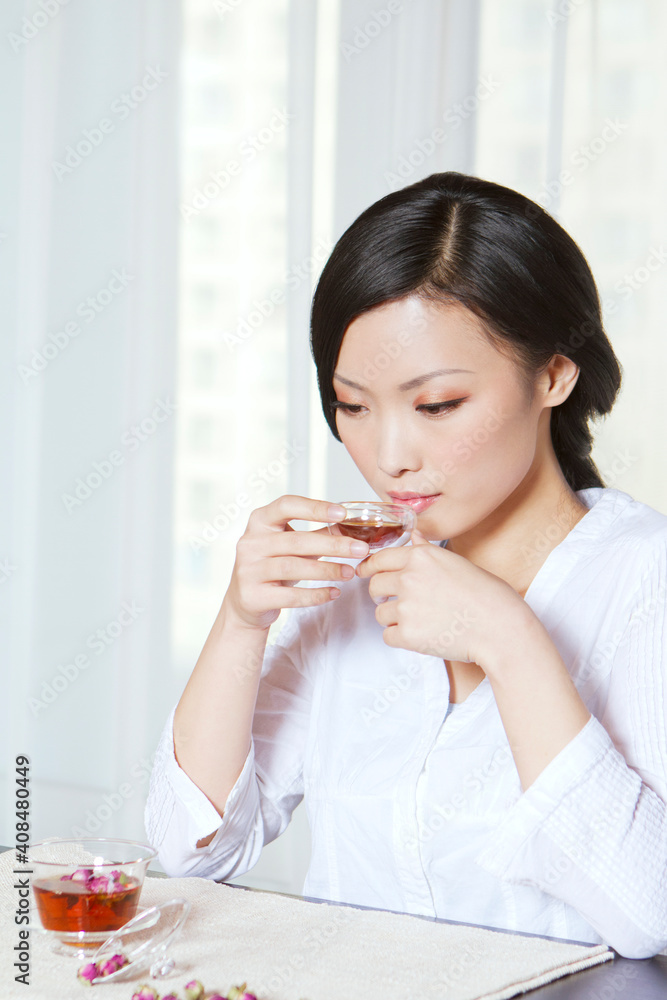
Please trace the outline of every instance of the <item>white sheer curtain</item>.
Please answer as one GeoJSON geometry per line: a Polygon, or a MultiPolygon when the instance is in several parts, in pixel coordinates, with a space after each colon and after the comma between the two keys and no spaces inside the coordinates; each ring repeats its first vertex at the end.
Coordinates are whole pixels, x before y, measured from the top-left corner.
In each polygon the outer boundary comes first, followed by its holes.
{"type": "MultiPolygon", "coordinates": [[[[370,0],[341,0],[337,130],[336,137],[333,239],[337,239],[364,208],[386,194],[437,170],[450,169],[470,172],[474,164],[476,107],[485,89],[478,76],[479,3],[475,0],[420,0],[416,3],[390,5],[383,16],[377,14],[377,5],[370,0]]],[[[327,442],[327,496],[339,500],[368,493],[368,488],[342,446],[329,436],[327,442]]]]}
{"type": "MultiPolygon", "coordinates": [[[[33,758],[33,836],[65,836],[76,828],[107,836],[144,837],[142,816],[150,759],[168,708],[177,698],[217,611],[244,516],[199,553],[187,541],[244,487],[248,477],[275,458],[283,436],[301,447],[253,500],[255,506],[286,490],[338,500],[368,489],[341,446],[331,439],[319,407],[308,347],[309,297],[327,251],[359,212],[388,191],[445,168],[466,171],[516,187],[557,214],[587,254],[605,297],[609,334],[626,369],[624,395],[598,433],[595,456],[609,483],[667,511],[667,479],[661,453],[666,404],[661,382],[667,350],[664,334],[665,151],[665,12],[659,0],[573,4],[540,0],[413,0],[380,4],[368,0],[252,0],[217,6],[205,0],[123,0],[67,5],[44,21],[33,4],[11,0],[0,13],[7,51],[0,66],[5,144],[0,202],[3,316],[0,444],[6,488],[0,495],[0,606],[2,617],[3,769],[21,752],[33,758]],[[272,111],[271,73],[291,115],[286,144],[278,135],[265,159],[202,211],[200,228],[186,228],[180,209],[207,171],[220,168],[272,111]],[[222,342],[258,299],[283,288],[285,305],[233,352],[222,342]],[[268,170],[283,201],[249,231],[262,200],[262,170],[268,170]],[[274,443],[249,433],[246,410],[261,393],[261,420],[273,421],[274,443]],[[264,73],[254,27],[267,16],[276,60],[264,73]],[[192,81],[197,81],[210,122],[195,121],[192,81]],[[189,19],[200,34],[198,56],[185,43],[183,25],[189,19]],[[279,276],[308,260],[309,279],[289,283],[279,276]],[[242,74],[226,73],[232,45],[243,55],[242,74]],[[597,141],[608,121],[620,121],[617,140],[597,141]],[[586,168],[573,161],[581,147],[592,149],[586,168]],[[194,163],[195,138],[202,141],[202,160],[194,163]]],[[[284,836],[266,848],[256,868],[238,881],[299,892],[308,863],[308,830],[302,805],[284,836]]],[[[13,842],[12,769],[4,778],[2,843],[13,842]]]]}
{"type": "Polygon", "coordinates": [[[168,636],[171,512],[177,252],[177,130],[180,5],[174,0],[131,0],[64,6],[48,16],[41,6],[11,0],[0,11],[4,180],[0,186],[2,337],[2,432],[3,479],[0,553],[9,568],[2,581],[2,693],[3,843],[14,843],[13,760],[18,753],[32,758],[32,837],[69,836],[74,829],[135,837],[142,832],[142,807],[155,731],[148,721],[168,709],[164,680],[169,662],[168,636]]]}
{"type": "Polygon", "coordinates": [[[596,429],[593,456],[606,482],[663,511],[667,511],[667,470],[662,439],[667,422],[667,405],[662,376],[667,360],[664,314],[667,307],[667,204],[664,181],[667,141],[662,124],[667,113],[667,74],[664,57],[667,34],[667,7],[658,0],[641,0],[628,4],[614,0],[589,0],[585,3],[542,0],[483,0],[480,39],[480,72],[492,74],[499,84],[495,97],[480,105],[477,120],[477,152],[474,172],[523,191],[553,213],[582,247],[599,287],[607,333],[624,370],[621,392],[612,412],[596,429]]]}

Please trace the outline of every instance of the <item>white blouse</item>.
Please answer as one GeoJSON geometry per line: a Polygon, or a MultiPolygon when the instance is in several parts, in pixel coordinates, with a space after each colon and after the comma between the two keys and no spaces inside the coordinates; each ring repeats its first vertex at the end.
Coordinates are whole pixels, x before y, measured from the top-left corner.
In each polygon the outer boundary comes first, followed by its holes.
{"type": "Polygon", "coordinates": [[[223,818],[175,761],[171,711],[158,746],[145,815],[147,834],[168,874],[228,879],[246,873],[258,860],[263,846],[283,833],[296,806],[304,799],[312,837],[312,857],[302,893],[308,896],[592,943],[606,942],[627,958],[647,958],[667,947],[667,516],[613,488],[590,488],[576,493],[589,511],[546,558],[524,596],[559,650],[592,717],[523,793],[488,677],[447,717],[449,681],[442,659],[384,645],[366,580],[344,582],[340,598],[324,606],[293,611],[275,643],[266,650],[252,730],[252,744],[242,772],[227,799],[223,818]],[[197,849],[196,842],[218,828],[209,846],[197,849]]]}

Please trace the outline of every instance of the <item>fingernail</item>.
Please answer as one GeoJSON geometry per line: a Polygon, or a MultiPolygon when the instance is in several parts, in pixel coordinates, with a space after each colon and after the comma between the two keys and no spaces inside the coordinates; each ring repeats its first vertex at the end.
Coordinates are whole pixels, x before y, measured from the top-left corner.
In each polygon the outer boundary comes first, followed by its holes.
{"type": "Polygon", "coordinates": [[[342,564],[341,574],[344,578],[351,579],[355,574],[354,568],[346,564],[342,564]]]}
{"type": "Polygon", "coordinates": [[[351,553],[355,556],[361,556],[366,555],[368,551],[368,547],[367,543],[359,541],[354,541],[351,545],[351,553]]]}
{"type": "Polygon", "coordinates": [[[385,596],[377,596],[379,597],[374,597],[372,598],[375,604],[379,605],[387,601],[389,597],[385,596]]]}
{"type": "Polygon", "coordinates": [[[336,505],[331,505],[328,509],[328,516],[333,520],[337,520],[341,519],[345,517],[347,512],[342,506],[336,505]]]}

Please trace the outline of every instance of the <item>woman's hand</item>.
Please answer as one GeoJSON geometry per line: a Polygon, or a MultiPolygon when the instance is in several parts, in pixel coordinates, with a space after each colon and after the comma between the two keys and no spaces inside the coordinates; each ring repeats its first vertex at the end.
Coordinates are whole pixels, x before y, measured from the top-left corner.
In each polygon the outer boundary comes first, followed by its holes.
{"type": "Polygon", "coordinates": [[[337,587],[304,588],[292,586],[299,581],[345,581],[354,577],[354,569],[346,564],[317,561],[322,557],[361,558],[369,553],[368,544],[342,536],[332,536],[326,528],[309,531],[295,530],[287,523],[291,520],[326,522],[343,520],[347,511],[341,506],[294,495],[285,495],[251,513],[246,530],[236,545],[236,558],[229,587],[220,612],[242,626],[265,631],[278,617],[281,609],[319,605],[329,602],[341,594],[337,587]]]}
{"type": "Polygon", "coordinates": [[[361,577],[370,577],[369,594],[378,604],[375,618],[385,629],[383,638],[386,644],[452,660],[476,663],[484,668],[485,659],[496,648],[503,629],[511,622],[513,609],[526,609],[524,601],[508,583],[457,554],[433,545],[416,528],[411,535],[412,545],[380,550],[359,564],[355,572],[361,577]]]}

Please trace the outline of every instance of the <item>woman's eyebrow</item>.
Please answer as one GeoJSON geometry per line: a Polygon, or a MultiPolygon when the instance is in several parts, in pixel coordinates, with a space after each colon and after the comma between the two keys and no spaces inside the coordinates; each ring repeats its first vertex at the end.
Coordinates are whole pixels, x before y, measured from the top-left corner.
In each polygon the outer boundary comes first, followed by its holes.
{"type": "Polygon", "coordinates": [[[365,391],[365,387],[364,387],[353,381],[347,379],[336,373],[334,373],[333,378],[352,388],[362,391],[365,391]]]}
{"type": "Polygon", "coordinates": [[[475,374],[471,370],[453,368],[451,369],[440,369],[417,377],[407,382],[400,384],[398,387],[400,391],[406,391],[417,388],[432,379],[444,375],[448,375],[460,373],[466,373],[475,374]]]}
{"type": "MultiPolygon", "coordinates": [[[[471,370],[453,368],[451,369],[440,369],[417,377],[398,386],[399,391],[407,391],[418,387],[432,379],[444,375],[448,375],[460,373],[466,373],[475,374],[471,370]]],[[[352,388],[356,389],[364,392],[367,388],[347,379],[335,372],[333,378],[352,388]]]]}

